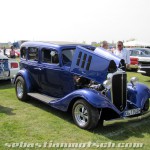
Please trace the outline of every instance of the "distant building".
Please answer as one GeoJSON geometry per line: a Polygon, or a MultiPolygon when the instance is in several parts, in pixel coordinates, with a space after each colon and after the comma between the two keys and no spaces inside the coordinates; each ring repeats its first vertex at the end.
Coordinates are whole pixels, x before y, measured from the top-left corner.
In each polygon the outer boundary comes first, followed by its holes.
{"type": "Polygon", "coordinates": [[[10,47],[9,43],[0,43],[0,48],[5,48],[3,47],[8,48],[10,47]]]}
{"type": "Polygon", "coordinates": [[[91,42],[91,45],[96,45],[98,43],[96,42],[91,42]]]}

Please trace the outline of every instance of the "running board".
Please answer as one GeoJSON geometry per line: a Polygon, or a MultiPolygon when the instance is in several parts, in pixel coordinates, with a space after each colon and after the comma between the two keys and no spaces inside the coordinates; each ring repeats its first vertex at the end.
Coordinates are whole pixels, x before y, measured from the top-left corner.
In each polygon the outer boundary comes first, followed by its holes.
{"type": "Polygon", "coordinates": [[[38,99],[38,100],[48,104],[49,102],[54,100],[57,98],[53,97],[52,97],[38,93],[28,93],[26,94],[36,99],[38,99]]]}

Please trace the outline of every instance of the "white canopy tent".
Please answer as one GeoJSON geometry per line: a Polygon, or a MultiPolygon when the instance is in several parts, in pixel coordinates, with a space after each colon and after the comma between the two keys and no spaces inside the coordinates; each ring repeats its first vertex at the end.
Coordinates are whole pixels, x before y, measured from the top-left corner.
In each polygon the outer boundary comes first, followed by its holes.
{"type": "Polygon", "coordinates": [[[124,46],[127,47],[150,47],[150,43],[138,41],[134,40],[136,41],[132,41],[124,42],[124,46]]]}

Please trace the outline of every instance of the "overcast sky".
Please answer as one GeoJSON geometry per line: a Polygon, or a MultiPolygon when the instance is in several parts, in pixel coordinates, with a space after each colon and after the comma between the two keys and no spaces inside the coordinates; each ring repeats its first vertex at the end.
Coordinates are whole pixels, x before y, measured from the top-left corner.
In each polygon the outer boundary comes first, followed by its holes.
{"type": "Polygon", "coordinates": [[[1,0],[0,3],[0,42],[4,42],[22,40],[36,40],[59,41],[68,41],[79,42],[86,41],[87,44],[93,41],[98,42],[104,40],[110,41],[125,40],[132,38],[142,41],[150,42],[150,0],[1,0]]]}

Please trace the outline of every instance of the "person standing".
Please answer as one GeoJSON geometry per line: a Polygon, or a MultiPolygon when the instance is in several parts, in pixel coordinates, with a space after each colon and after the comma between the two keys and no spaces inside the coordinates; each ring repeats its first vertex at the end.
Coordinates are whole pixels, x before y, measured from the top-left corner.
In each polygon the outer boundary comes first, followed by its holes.
{"type": "Polygon", "coordinates": [[[15,58],[15,51],[13,46],[11,46],[10,57],[11,58],[15,58]]]}
{"type": "Polygon", "coordinates": [[[4,55],[6,55],[6,48],[4,46],[3,51],[4,55]]]}
{"type": "Polygon", "coordinates": [[[97,47],[94,51],[95,53],[100,54],[100,51],[103,50],[108,51],[108,42],[107,41],[103,41],[101,45],[101,47],[97,47]]]}
{"type": "Polygon", "coordinates": [[[130,58],[129,51],[124,48],[123,47],[123,42],[122,41],[118,41],[117,44],[117,48],[118,49],[114,50],[114,55],[118,56],[119,58],[124,59],[124,60],[126,64],[126,68],[129,68],[130,66],[130,58]]]}

